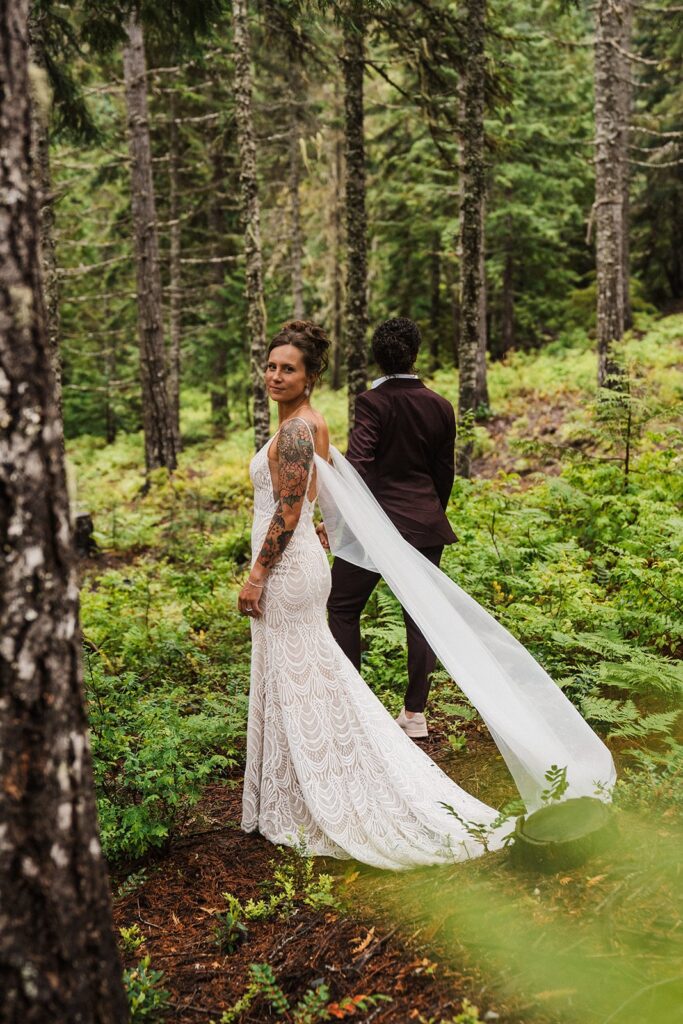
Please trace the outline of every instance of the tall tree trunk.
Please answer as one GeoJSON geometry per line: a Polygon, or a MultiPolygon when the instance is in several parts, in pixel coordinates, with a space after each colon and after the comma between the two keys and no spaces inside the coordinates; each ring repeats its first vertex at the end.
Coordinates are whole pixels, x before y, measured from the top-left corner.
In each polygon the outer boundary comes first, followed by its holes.
{"type": "Polygon", "coordinates": [[[430,372],[433,373],[440,367],[439,354],[440,298],[441,266],[441,257],[440,253],[441,239],[439,232],[434,232],[432,239],[432,249],[430,257],[430,372]]]}
{"type": "Polygon", "coordinates": [[[146,86],[146,68],[143,32],[136,15],[132,13],[127,24],[127,40],[123,57],[131,169],[132,207],[135,242],[139,341],[146,471],[160,467],[175,468],[176,454],[171,409],[167,393],[160,265],[146,86]]]}
{"type": "Polygon", "coordinates": [[[622,60],[616,46],[622,38],[621,9],[614,0],[596,0],[595,73],[595,203],[597,292],[598,385],[603,386],[616,386],[620,373],[612,353],[613,343],[621,339],[624,329],[624,279],[623,256],[624,252],[623,191],[625,155],[623,147],[624,135],[621,129],[620,76],[622,60]]]}
{"type": "Polygon", "coordinates": [[[297,54],[292,46],[288,74],[291,104],[290,109],[289,152],[289,180],[290,258],[293,308],[294,319],[304,319],[303,260],[303,244],[301,222],[300,199],[301,165],[302,161],[301,152],[302,131],[301,127],[304,90],[301,71],[297,62],[297,54]]]}
{"type": "Polygon", "coordinates": [[[182,334],[181,303],[181,231],[179,193],[179,134],[177,120],[177,100],[175,92],[171,92],[170,102],[169,181],[170,251],[169,269],[170,341],[168,356],[168,393],[172,426],[176,453],[181,450],[180,414],[181,338],[182,334]]]}
{"type": "MultiPolygon", "coordinates": [[[[331,194],[329,206],[330,212],[330,243],[329,250],[331,285],[332,324],[331,341],[331,361],[332,373],[331,386],[335,391],[341,387],[342,340],[343,334],[343,295],[342,262],[342,195],[343,163],[343,138],[341,133],[336,127],[333,145],[333,159],[334,163],[331,194]]],[[[335,112],[338,108],[339,100],[338,86],[335,82],[335,112]]]]}
{"type": "Polygon", "coordinates": [[[62,406],[60,334],[59,299],[59,284],[54,233],[55,227],[49,147],[49,126],[50,90],[45,69],[45,43],[42,25],[42,17],[38,9],[34,9],[29,20],[30,50],[30,61],[34,68],[32,79],[31,97],[33,160],[39,208],[40,252],[48,337],[55,370],[55,385],[57,389],[57,400],[61,416],[62,406]]]}
{"type": "Polygon", "coordinates": [[[348,386],[349,426],[353,425],[355,398],[366,389],[367,369],[366,335],[368,324],[367,299],[367,226],[365,196],[364,105],[363,97],[365,12],[362,0],[349,0],[345,8],[343,52],[342,62],[345,91],[345,167],[346,171],[345,212],[347,251],[346,319],[346,333],[345,342],[348,386]]]}
{"type": "Polygon", "coordinates": [[[107,444],[114,444],[117,434],[117,419],[113,401],[115,390],[110,386],[116,378],[117,363],[116,356],[116,334],[112,334],[112,340],[105,357],[105,384],[106,388],[105,399],[105,435],[107,444]]]}
{"type": "Polygon", "coordinates": [[[254,424],[255,444],[257,449],[267,442],[270,431],[270,418],[268,397],[265,386],[264,375],[267,348],[266,341],[266,311],[263,291],[260,225],[260,210],[256,169],[256,149],[252,113],[252,93],[249,28],[246,0],[232,0],[235,65],[234,92],[240,163],[240,179],[245,227],[246,287],[249,332],[251,344],[251,370],[254,408],[254,424]]]}
{"type": "Polygon", "coordinates": [[[0,220],[0,549],[0,819],[0,977],[2,981],[0,1020],[5,1024],[50,1024],[57,1021],[78,1021],[84,1024],[122,1024],[129,1018],[115,943],[106,869],[99,842],[92,771],[81,677],[77,579],[73,559],[62,445],[62,433],[41,282],[39,213],[32,166],[28,60],[28,0],[0,5],[0,119],[6,144],[0,162],[0,194],[5,197],[0,220]]]}
{"type": "Polygon", "coordinates": [[[487,298],[485,252],[485,223],[486,201],[485,193],[482,198],[480,211],[481,225],[480,268],[479,273],[480,281],[479,304],[479,342],[477,352],[477,369],[476,374],[477,406],[488,407],[489,403],[487,376],[488,323],[487,310],[487,298]]]}
{"type": "Polygon", "coordinates": [[[632,76],[634,72],[630,60],[625,54],[631,52],[633,29],[633,0],[621,0],[621,37],[619,41],[621,49],[621,69],[619,81],[619,114],[621,126],[621,146],[623,154],[622,199],[622,260],[624,315],[624,330],[630,329],[633,324],[630,291],[630,169],[629,160],[630,138],[630,127],[633,105],[633,89],[632,76]]]}
{"type": "Polygon", "coordinates": [[[460,306],[460,302],[459,298],[460,290],[455,268],[451,262],[447,260],[444,263],[444,274],[451,313],[452,335],[452,350],[453,366],[458,367],[458,361],[461,327],[460,306]]]}
{"type": "Polygon", "coordinates": [[[474,414],[480,400],[481,381],[478,377],[478,369],[481,376],[482,296],[483,208],[485,193],[484,132],[485,36],[486,0],[465,0],[465,24],[466,68],[463,81],[462,156],[461,259],[460,275],[461,287],[461,329],[459,351],[459,384],[458,419],[461,426],[461,442],[458,447],[456,468],[459,476],[470,477],[473,444],[472,431],[474,414]]]}
{"type": "Polygon", "coordinates": [[[224,299],[220,293],[225,283],[225,264],[219,261],[224,254],[224,241],[226,230],[224,204],[222,195],[225,179],[223,152],[224,141],[221,133],[216,140],[212,154],[213,174],[213,195],[209,204],[208,217],[209,227],[212,237],[212,248],[216,261],[212,266],[212,274],[216,292],[217,323],[213,331],[210,392],[212,428],[215,436],[223,438],[229,419],[228,391],[227,382],[228,354],[226,332],[223,325],[224,299]]]}
{"type": "Polygon", "coordinates": [[[514,264],[512,252],[513,242],[511,218],[506,217],[506,234],[504,260],[502,280],[502,313],[501,336],[501,356],[513,348],[515,339],[514,298],[514,264]]]}

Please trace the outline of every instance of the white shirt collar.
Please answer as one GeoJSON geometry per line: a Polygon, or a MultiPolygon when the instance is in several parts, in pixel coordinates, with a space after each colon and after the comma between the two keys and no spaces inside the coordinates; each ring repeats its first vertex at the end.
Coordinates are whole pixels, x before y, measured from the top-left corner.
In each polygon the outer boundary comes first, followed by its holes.
{"type": "Polygon", "coordinates": [[[391,374],[383,376],[373,381],[371,385],[372,390],[390,379],[419,379],[418,374],[399,373],[397,374],[391,374]]]}

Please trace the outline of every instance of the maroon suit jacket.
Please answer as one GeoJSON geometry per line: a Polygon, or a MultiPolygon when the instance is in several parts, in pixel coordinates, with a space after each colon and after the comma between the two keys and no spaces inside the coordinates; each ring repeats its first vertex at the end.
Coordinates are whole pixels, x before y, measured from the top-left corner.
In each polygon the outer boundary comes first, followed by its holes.
{"type": "Polygon", "coordinates": [[[354,425],[350,433],[347,458],[363,478],[386,513],[405,539],[415,547],[430,547],[451,543],[456,540],[444,511],[451,493],[454,477],[455,416],[451,403],[415,379],[390,378],[379,386],[363,393],[356,399],[354,425]]]}

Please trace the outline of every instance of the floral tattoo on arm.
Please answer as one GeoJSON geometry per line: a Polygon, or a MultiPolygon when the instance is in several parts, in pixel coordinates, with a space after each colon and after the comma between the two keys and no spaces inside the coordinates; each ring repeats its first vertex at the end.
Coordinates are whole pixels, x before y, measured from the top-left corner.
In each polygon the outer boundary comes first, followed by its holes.
{"type": "Polygon", "coordinates": [[[305,423],[300,420],[293,420],[281,427],[277,444],[278,466],[278,502],[257,561],[265,569],[271,569],[281,557],[294,532],[300,516],[309,481],[309,475],[315,452],[311,434],[305,423]]]}

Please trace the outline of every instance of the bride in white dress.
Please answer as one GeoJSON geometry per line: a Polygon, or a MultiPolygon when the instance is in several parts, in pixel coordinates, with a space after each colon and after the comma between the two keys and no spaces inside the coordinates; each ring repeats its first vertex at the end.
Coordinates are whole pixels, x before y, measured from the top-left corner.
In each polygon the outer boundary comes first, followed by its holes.
{"type": "Polygon", "coordinates": [[[381,535],[369,553],[413,617],[421,599],[429,604],[420,626],[447,668],[455,659],[458,681],[484,716],[530,807],[545,768],[566,753],[577,760],[568,769],[586,782],[570,786],[567,795],[587,795],[590,776],[604,792],[613,780],[613,767],[606,749],[527,652],[470,598],[404,542],[334,448],[333,468],[328,465],[329,441],[325,419],[310,406],[310,393],[325,365],[328,342],[322,329],[307,321],[291,321],[271,341],[265,375],[268,392],[279,405],[280,429],[251,460],[250,472],[254,488],[251,572],[238,597],[239,610],[252,618],[252,661],[242,827],[247,832],[257,830],[273,843],[292,845],[302,840],[311,854],[355,859],[377,867],[397,869],[467,859],[499,846],[512,826],[499,823],[497,812],[460,788],[401,729],[338,647],[327,626],[326,605],[331,583],[329,564],[312,522],[318,487],[326,489],[325,521],[347,558],[368,557],[356,540],[381,535]],[[528,692],[512,683],[508,672],[511,649],[528,675],[530,662],[539,675],[528,692]],[[488,680],[472,692],[463,681],[475,674],[461,648],[476,648],[477,660],[488,680]],[[429,620],[444,618],[446,640],[432,632],[429,620]],[[490,829],[485,846],[475,835],[479,826],[490,829]],[[559,730],[545,721],[561,713],[564,727],[559,730]],[[455,657],[445,649],[453,636],[460,653],[455,657]],[[486,643],[474,634],[493,630],[486,643]]]}

